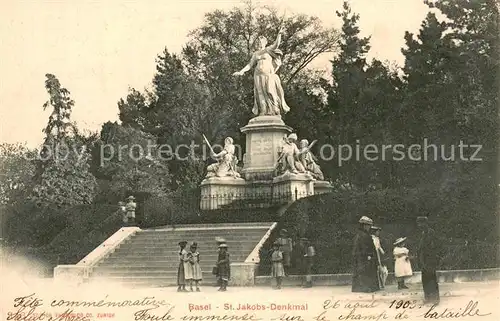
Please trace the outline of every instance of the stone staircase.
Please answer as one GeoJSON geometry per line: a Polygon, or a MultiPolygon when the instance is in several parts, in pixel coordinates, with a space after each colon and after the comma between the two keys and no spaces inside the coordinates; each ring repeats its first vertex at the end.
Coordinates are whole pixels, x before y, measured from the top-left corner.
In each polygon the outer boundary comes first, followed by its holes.
{"type": "Polygon", "coordinates": [[[216,280],[212,273],[212,268],[217,259],[216,237],[224,237],[227,241],[232,263],[244,262],[248,260],[258,262],[258,252],[253,251],[273,225],[273,223],[238,223],[236,224],[216,224],[188,225],[141,230],[122,243],[115,251],[95,265],[89,275],[90,282],[98,282],[104,280],[118,282],[127,286],[140,287],[159,287],[176,285],[177,277],[179,242],[183,240],[187,241],[189,246],[192,241],[197,242],[200,255],[200,263],[203,273],[202,285],[214,285],[216,280]]]}

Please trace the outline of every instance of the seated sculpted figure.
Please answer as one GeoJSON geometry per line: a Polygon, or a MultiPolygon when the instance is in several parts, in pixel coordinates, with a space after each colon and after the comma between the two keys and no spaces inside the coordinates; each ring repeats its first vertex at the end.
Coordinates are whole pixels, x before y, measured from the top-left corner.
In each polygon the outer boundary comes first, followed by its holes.
{"type": "Polygon", "coordinates": [[[324,176],[321,170],[319,165],[316,163],[317,161],[316,157],[310,152],[310,148],[309,143],[307,139],[302,139],[300,143],[300,151],[303,153],[299,157],[300,161],[304,167],[315,179],[319,180],[323,180],[324,176]]]}
{"type": "Polygon", "coordinates": [[[279,155],[276,167],[277,175],[281,175],[287,172],[294,173],[292,174],[306,173],[306,170],[303,165],[299,160],[299,157],[301,154],[296,144],[297,138],[296,134],[293,133],[284,139],[284,143],[280,152],[279,155]]]}
{"type": "Polygon", "coordinates": [[[231,177],[238,178],[241,176],[237,171],[237,167],[238,159],[235,154],[235,147],[233,143],[233,139],[230,137],[225,138],[225,144],[223,149],[220,153],[215,153],[211,152],[211,156],[217,160],[217,163],[212,164],[207,167],[207,178],[214,177],[231,177]]]}

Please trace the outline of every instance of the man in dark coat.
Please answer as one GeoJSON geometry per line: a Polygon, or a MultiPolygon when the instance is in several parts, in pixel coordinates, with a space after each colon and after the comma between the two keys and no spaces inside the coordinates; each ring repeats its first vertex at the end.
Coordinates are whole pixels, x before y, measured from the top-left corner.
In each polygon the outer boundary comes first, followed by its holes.
{"type": "Polygon", "coordinates": [[[352,292],[359,292],[370,293],[380,290],[377,267],[378,265],[376,249],[370,232],[370,228],[373,224],[373,221],[364,215],[359,221],[360,227],[354,239],[353,252],[352,254],[353,258],[353,267],[352,292]]]}
{"type": "Polygon", "coordinates": [[[422,282],[424,293],[424,302],[427,303],[438,304],[440,300],[439,293],[439,289],[436,270],[437,270],[439,262],[439,243],[437,239],[435,231],[429,227],[427,217],[422,216],[417,218],[417,226],[421,232],[421,236],[417,252],[417,256],[421,271],[422,282]]]}

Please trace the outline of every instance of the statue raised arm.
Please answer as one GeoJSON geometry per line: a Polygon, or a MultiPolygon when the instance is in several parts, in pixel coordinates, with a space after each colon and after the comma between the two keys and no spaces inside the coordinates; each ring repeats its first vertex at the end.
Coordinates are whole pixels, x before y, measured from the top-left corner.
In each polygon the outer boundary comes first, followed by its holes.
{"type": "Polygon", "coordinates": [[[232,74],[239,77],[254,67],[254,105],[252,111],[256,116],[273,115],[279,115],[287,113],[290,109],[285,100],[284,93],[279,76],[276,73],[282,63],[281,60],[283,55],[282,51],[278,49],[281,41],[281,36],[282,26],[273,45],[267,46],[267,39],[261,35],[258,38],[259,49],[253,53],[249,63],[239,71],[232,74]]]}

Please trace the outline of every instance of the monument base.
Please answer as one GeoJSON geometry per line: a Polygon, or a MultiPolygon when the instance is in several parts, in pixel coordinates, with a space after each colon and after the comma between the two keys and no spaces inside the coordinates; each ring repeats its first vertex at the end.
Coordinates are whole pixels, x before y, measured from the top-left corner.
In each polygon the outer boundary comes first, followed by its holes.
{"type": "Polygon", "coordinates": [[[278,197],[281,195],[289,196],[285,201],[294,201],[301,198],[314,195],[314,180],[310,174],[295,174],[288,172],[273,179],[273,196],[278,197]]]}
{"type": "Polygon", "coordinates": [[[333,186],[327,181],[314,181],[314,194],[321,194],[328,193],[332,192],[333,188],[333,186]]]}
{"type": "Polygon", "coordinates": [[[245,180],[252,181],[259,181],[272,180],[274,175],[276,162],[277,164],[278,153],[282,146],[286,135],[292,132],[292,128],[286,125],[281,118],[281,116],[258,116],[251,119],[247,125],[241,128],[241,132],[246,133],[246,152],[243,159],[244,166],[241,173],[245,180]]]}

